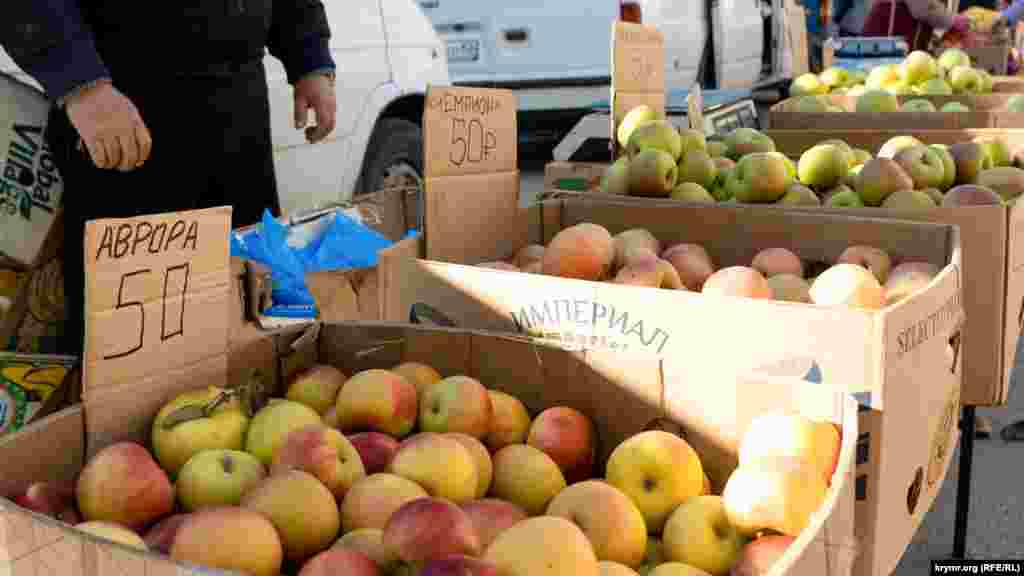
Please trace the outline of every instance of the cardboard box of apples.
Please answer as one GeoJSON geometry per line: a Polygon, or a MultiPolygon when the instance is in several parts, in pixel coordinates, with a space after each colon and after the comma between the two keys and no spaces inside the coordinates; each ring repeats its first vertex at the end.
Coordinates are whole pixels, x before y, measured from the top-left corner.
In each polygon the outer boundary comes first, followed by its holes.
{"type": "Polygon", "coordinates": [[[828,386],[767,376],[722,379],[699,390],[682,390],[683,362],[599,351],[581,355],[502,335],[398,325],[324,325],[317,335],[285,333],[264,336],[280,351],[282,390],[266,390],[256,378],[230,389],[198,381],[190,391],[150,390],[168,400],[157,414],[124,414],[125,421],[150,417],[152,430],[146,439],[125,435],[98,446],[83,425],[83,406],[67,409],[0,442],[3,487],[10,500],[0,500],[0,542],[16,575],[41,566],[93,576],[112,573],[159,574],[230,572],[258,576],[343,574],[347,575],[496,576],[647,574],[658,576],[849,575],[856,549],[853,533],[853,468],[858,429],[856,401],[828,386]]]}

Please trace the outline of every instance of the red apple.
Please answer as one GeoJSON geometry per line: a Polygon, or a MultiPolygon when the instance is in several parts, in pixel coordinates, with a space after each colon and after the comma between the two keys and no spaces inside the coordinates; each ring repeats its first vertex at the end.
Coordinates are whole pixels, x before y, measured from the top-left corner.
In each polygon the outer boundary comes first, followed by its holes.
{"type": "Polygon", "coordinates": [[[378,432],[363,432],[348,436],[349,441],[355,447],[361,458],[367,475],[386,471],[399,447],[399,441],[386,434],[378,432]]]}
{"type": "Polygon", "coordinates": [[[394,512],[384,527],[382,539],[396,551],[402,561],[417,566],[452,555],[463,554],[478,556],[482,551],[479,537],[469,516],[460,508],[449,500],[426,497],[408,502],[394,512]]]}
{"type": "Polygon", "coordinates": [[[591,421],[582,413],[572,408],[562,406],[549,408],[540,413],[534,420],[528,433],[527,444],[545,452],[561,469],[568,485],[592,477],[595,452],[594,439],[595,433],[591,421]]]}
{"type": "Polygon", "coordinates": [[[768,573],[772,566],[785,552],[787,548],[796,538],[785,535],[767,535],[756,539],[745,545],[741,552],[740,557],[731,569],[730,576],[762,576],[768,573]]]}
{"type": "Polygon", "coordinates": [[[305,562],[297,576],[382,576],[378,566],[363,553],[349,549],[332,548],[318,554],[305,562]]]}
{"type": "Polygon", "coordinates": [[[24,493],[14,498],[14,502],[18,505],[34,512],[39,513],[72,525],[81,522],[81,518],[75,507],[75,500],[74,485],[69,483],[47,482],[37,482],[30,485],[24,493]]]}
{"type": "Polygon", "coordinates": [[[136,531],[172,512],[174,504],[174,489],[166,474],[142,445],[132,442],[119,442],[102,449],[89,460],[78,477],[76,489],[78,507],[84,520],[89,521],[97,520],[118,523],[136,531]]]}
{"type": "Polygon", "coordinates": [[[190,514],[174,514],[163,519],[153,526],[144,534],[143,539],[148,549],[154,551],[169,555],[177,532],[181,525],[189,518],[190,514]]]}
{"type": "Polygon", "coordinates": [[[445,558],[428,562],[420,572],[418,576],[498,576],[497,567],[493,563],[463,555],[453,555],[445,558]]]}
{"type": "Polygon", "coordinates": [[[482,549],[486,549],[499,534],[517,523],[528,518],[528,514],[520,507],[510,502],[494,498],[485,498],[463,504],[462,508],[470,518],[479,536],[482,549]]]}

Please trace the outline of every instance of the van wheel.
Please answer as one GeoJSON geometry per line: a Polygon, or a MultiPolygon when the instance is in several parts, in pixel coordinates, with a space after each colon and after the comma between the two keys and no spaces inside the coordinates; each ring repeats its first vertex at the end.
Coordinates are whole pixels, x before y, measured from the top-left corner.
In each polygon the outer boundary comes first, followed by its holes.
{"type": "Polygon", "coordinates": [[[413,187],[417,188],[416,201],[417,211],[413,216],[415,225],[420,228],[422,217],[423,167],[423,138],[421,128],[412,122],[398,118],[383,118],[378,121],[370,140],[361,178],[363,193],[370,193],[393,187],[413,187]]]}

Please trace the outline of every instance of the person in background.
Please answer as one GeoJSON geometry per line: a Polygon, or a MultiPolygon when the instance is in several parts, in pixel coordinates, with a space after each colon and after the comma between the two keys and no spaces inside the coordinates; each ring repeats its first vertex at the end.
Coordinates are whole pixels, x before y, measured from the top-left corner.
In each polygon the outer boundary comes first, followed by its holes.
{"type": "Polygon", "coordinates": [[[1024,14],[1024,0],[1012,0],[1007,7],[1000,11],[999,17],[992,23],[991,34],[1000,34],[1004,33],[1019,22],[1024,14]]]}
{"type": "Polygon", "coordinates": [[[927,50],[933,34],[934,29],[950,29],[960,32],[967,33],[970,29],[970,20],[966,16],[951,13],[937,0],[875,0],[862,29],[863,36],[901,36],[906,39],[910,51],[919,50],[927,50]]]}
{"type": "Polygon", "coordinates": [[[294,125],[315,143],[331,133],[335,120],[334,64],[328,46],[330,32],[321,0],[184,0],[180,2],[141,2],[134,0],[34,0],[12,2],[0,23],[0,43],[20,68],[38,81],[54,104],[48,120],[46,141],[65,183],[63,203],[66,328],[60,352],[80,356],[84,347],[84,231],[86,221],[99,218],[125,217],[227,205],[233,206],[233,227],[257,223],[265,209],[279,215],[271,142],[268,92],[263,60],[265,48],[283,63],[294,92],[294,125]],[[306,127],[310,111],[315,115],[316,126],[306,127]]]}

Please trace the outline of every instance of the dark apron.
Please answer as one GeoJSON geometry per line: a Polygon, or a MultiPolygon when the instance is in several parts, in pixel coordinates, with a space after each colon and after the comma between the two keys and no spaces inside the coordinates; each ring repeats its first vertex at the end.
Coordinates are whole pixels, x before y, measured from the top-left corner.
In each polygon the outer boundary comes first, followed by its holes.
{"type": "Polygon", "coordinates": [[[863,36],[902,36],[906,41],[910,51],[919,50],[927,50],[933,33],[932,27],[914,18],[906,4],[898,0],[877,0],[872,7],[866,19],[862,32],[863,36]]]}

